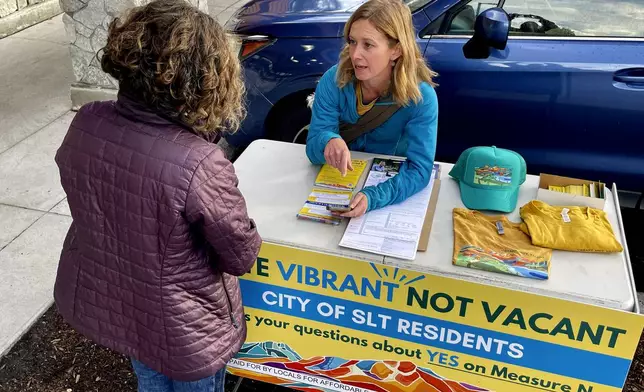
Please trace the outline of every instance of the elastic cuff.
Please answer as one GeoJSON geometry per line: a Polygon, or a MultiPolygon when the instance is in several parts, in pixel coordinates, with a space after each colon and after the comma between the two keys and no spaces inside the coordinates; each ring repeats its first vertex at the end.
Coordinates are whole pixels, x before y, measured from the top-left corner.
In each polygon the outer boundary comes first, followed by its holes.
{"type": "Polygon", "coordinates": [[[371,209],[371,205],[370,196],[368,192],[368,187],[367,189],[363,189],[363,190],[359,192],[364,194],[367,201],[367,207],[366,212],[369,212],[371,209]],[[366,190],[367,192],[365,192],[366,190]]]}

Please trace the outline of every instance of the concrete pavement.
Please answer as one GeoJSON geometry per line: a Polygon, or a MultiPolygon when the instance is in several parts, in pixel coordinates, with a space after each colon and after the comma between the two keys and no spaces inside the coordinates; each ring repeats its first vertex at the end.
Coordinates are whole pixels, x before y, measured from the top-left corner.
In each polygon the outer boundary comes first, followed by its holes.
{"type": "Polygon", "coordinates": [[[70,111],[69,86],[73,79],[69,52],[61,15],[24,31],[0,40],[0,92],[0,125],[0,227],[0,299],[0,315],[0,356],[12,346],[51,303],[53,285],[61,244],[71,220],[63,202],[64,196],[53,157],[73,117],[70,111]]]}
{"type": "MultiPolygon", "coordinates": [[[[0,299],[0,356],[4,355],[53,302],[52,292],[59,255],[64,237],[72,220],[53,157],[75,114],[71,112],[70,85],[74,79],[62,14],[52,19],[0,40],[0,152],[0,299]]],[[[210,0],[210,13],[223,24],[244,0],[210,0]]]]}

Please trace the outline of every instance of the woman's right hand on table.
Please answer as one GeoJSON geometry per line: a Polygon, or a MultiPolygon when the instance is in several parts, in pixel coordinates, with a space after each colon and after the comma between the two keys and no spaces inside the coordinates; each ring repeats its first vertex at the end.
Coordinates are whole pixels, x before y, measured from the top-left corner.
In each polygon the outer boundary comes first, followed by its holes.
{"type": "Polygon", "coordinates": [[[353,171],[351,160],[351,155],[348,146],[342,138],[334,138],[329,141],[326,146],[324,152],[324,156],[326,160],[326,163],[334,167],[340,171],[343,176],[345,176],[348,170],[353,171]]]}

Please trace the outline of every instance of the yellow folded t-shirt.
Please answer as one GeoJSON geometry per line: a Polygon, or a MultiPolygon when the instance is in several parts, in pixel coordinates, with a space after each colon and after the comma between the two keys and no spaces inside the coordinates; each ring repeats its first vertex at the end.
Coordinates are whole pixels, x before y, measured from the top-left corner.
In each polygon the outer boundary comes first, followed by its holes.
{"type": "Polygon", "coordinates": [[[507,274],[536,279],[548,279],[552,254],[552,250],[536,246],[531,243],[530,237],[519,228],[520,224],[509,221],[505,216],[495,216],[485,215],[480,212],[456,207],[453,211],[454,235],[453,265],[507,274]]]}
{"type": "Polygon", "coordinates": [[[544,202],[537,200],[532,200],[520,208],[520,215],[524,222],[520,229],[530,236],[533,244],[539,246],[553,249],[582,252],[595,252],[606,253],[623,251],[623,247],[617,240],[610,224],[604,211],[588,207],[570,206],[551,206],[544,202]]]}

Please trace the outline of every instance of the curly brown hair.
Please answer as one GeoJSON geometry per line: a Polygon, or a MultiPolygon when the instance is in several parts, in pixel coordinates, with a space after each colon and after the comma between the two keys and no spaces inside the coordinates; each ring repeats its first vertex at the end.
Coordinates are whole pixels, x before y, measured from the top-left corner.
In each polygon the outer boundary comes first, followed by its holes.
{"type": "Polygon", "coordinates": [[[246,114],[244,103],[245,88],[241,78],[240,63],[229,38],[222,27],[211,17],[182,0],[156,0],[144,6],[132,8],[123,17],[114,19],[109,26],[107,44],[99,53],[103,70],[119,81],[120,90],[139,99],[148,106],[164,115],[188,125],[197,133],[208,138],[217,131],[236,132],[246,114]]]}

